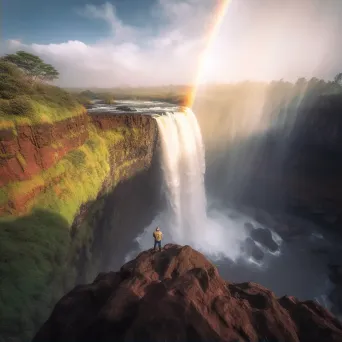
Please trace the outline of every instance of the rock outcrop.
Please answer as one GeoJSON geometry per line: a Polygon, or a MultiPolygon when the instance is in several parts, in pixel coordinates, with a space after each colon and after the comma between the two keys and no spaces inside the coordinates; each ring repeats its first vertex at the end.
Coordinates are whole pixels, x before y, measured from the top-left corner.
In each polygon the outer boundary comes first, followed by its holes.
{"type": "Polygon", "coordinates": [[[216,267],[201,254],[188,246],[166,245],[162,252],[144,251],[136,258],[126,264],[117,272],[99,274],[92,284],[78,286],[59,301],[50,317],[34,338],[33,342],[64,341],[207,341],[266,341],[307,342],[342,341],[342,325],[334,316],[313,301],[301,302],[292,297],[277,298],[270,290],[254,283],[235,284],[224,281],[219,275],[216,267]]]}

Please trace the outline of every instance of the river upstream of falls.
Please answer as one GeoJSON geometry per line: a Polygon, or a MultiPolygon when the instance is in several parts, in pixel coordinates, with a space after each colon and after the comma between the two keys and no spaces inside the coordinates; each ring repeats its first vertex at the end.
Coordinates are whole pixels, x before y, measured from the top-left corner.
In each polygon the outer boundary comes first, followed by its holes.
{"type": "Polygon", "coordinates": [[[89,112],[107,111],[115,114],[129,111],[137,115],[153,115],[157,123],[160,135],[162,151],[161,166],[164,177],[164,190],[167,200],[167,207],[155,217],[154,221],[136,237],[137,247],[126,255],[126,261],[134,257],[141,251],[153,247],[152,234],[156,226],[160,226],[164,235],[163,243],[173,243],[190,246],[200,251],[216,264],[222,277],[232,282],[241,282],[250,281],[259,283],[274,291],[277,296],[292,295],[302,300],[313,299],[328,308],[332,307],[327,297],[332,288],[328,275],[329,265],[336,256],[338,249],[342,244],[332,233],[324,231],[314,224],[299,218],[283,214],[277,217],[264,213],[263,223],[253,218],[256,208],[229,208],[223,203],[216,203],[206,196],[204,177],[205,171],[205,153],[200,128],[195,115],[190,109],[186,109],[162,102],[143,101],[119,101],[114,105],[108,106],[96,103],[89,112]],[[283,240],[273,227],[288,223],[299,228],[295,234],[283,240]]]}

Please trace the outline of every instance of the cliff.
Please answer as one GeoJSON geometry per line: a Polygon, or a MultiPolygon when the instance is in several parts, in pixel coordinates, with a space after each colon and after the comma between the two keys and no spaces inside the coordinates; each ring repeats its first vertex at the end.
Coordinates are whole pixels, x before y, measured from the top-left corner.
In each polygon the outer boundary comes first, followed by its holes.
{"type": "Polygon", "coordinates": [[[271,291],[255,283],[234,284],[225,281],[220,277],[216,268],[201,254],[188,246],[166,245],[162,252],[144,251],[133,260],[121,267],[120,272],[100,273],[92,284],[78,286],[62,298],[55,307],[50,317],[34,338],[33,342],[64,341],[213,341],[266,341],[307,342],[342,341],[342,325],[327,311],[312,301],[301,302],[292,297],[276,298],[271,291]]]}
{"type": "Polygon", "coordinates": [[[47,169],[57,162],[69,151],[82,145],[88,137],[87,125],[88,119],[88,115],[80,115],[53,124],[23,125],[17,127],[16,129],[10,128],[0,130],[0,147],[1,151],[0,168],[0,187],[14,181],[20,181],[29,179],[33,176],[45,169],[47,169]]]}
{"type": "Polygon", "coordinates": [[[127,246],[141,229],[152,220],[159,202],[159,175],[157,146],[158,136],[156,122],[150,116],[110,115],[103,114],[92,117],[85,114],[50,124],[20,125],[0,130],[0,177],[1,181],[0,196],[0,289],[7,296],[0,296],[0,341],[27,341],[48,316],[57,300],[78,283],[93,280],[97,273],[109,269],[113,253],[123,261],[127,246]],[[135,215],[127,211],[132,205],[135,209],[135,215]],[[129,234],[119,234],[123,231],[129,234]]]}

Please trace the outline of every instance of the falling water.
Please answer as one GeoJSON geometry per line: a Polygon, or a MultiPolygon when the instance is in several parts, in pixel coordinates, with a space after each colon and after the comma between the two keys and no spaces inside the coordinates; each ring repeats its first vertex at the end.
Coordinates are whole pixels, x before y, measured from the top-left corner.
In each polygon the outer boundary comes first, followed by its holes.
{"type": "Polygon", "coordinates": [[[142,249],[150,248],[152,233],[156,225],[160,226],[164,234],[164,242],[171,242],[183,245],[187,244],[213,258],[227,257],[234,260],[240,255],[240,242],[246,237],[243,227],[245,220],[244,218],[233,220],[221,212],[207,212],[207,202],[204,183],[205,163],[204,149],[201,132],[195,115],[189,108],[183,112],[168,113],[156,117],[161,140],[162,154],[162,168],[164,176],[164,189],[167,200],[167,208],[159,214],[149,227],[137,239],[142,249]]]}
{"type": "Polygon", "coordinates": [[[172,226],[171,233],[173,240],[188,242],[191,237],[197,234],[197,227],[201,226],[206,220],[206,200],[204,186],[204,174],[205,170],[204,153],[202,139],[197,121],[193,113],[189,110],[183,113],[168,114],[157,118],[158,127],[161,135],[162,151],[162,166],[165,182],[165,190],[167,195],[169,219],[172,226]]]}

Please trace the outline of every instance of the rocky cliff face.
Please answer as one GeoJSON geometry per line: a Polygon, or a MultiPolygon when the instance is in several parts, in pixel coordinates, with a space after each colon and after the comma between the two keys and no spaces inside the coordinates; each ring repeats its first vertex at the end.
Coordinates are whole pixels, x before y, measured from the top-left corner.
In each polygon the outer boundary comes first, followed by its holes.
{"type": "Polygon", "coordinates": [[[30,340],[38,327],[49,315],[53,306],[62,295],[80,282],[92,281],[98,273],[109,269],[129,252],[130,244],[139,231],[152,220],[160,202],[160,176],[158,160],[158,131],[154,119],[148,116],[110,115],[103,114],[92,117],[87,115],[59,122],[54,125],[22,126],[0,132],[0,144],[2,151],[0,162],[0,265],[1,272],[0,286],[6,297],[0,297],[0,340],[16,342],[30,340]]]}
{"type": "Polygon", "coordinates": [[[50,317],[34,338],[33,342],[62,341],[209,341],[249,341],[323,342],[342,341],[342,325],[327,311],[312,301],[301,302],[292,297],[276,298],[272,292],[262,286],[252,283],[235,284],[224,281],[219,275],[216,268],[203,255],[187,246],[166,245],[162,252],[145,251],[135,259],[122,266],[119,272],[101,273],[92,284],[79,286],[63,297],[56,305],[50,317]]]}
{"type": "Polygon", "coordinates": [[[29,179],[40,172],[49,168],[61,159],[67,152],[80,146],[85,142],[88,137],[87,127],[89,118],[88,115],[81,115],[53,124],[41,124],[33,126],[24,125],[18,126],[15,130],[11,129],[4,129],[0,130],[0,187],[14,181],[21,181],[29,179]]]}
{"type": "Polygon", "coordinates": [[[93,280],[99,271],[109,270],[119,265],[131,247],[135,247],[133,241],[142,228],[150,223],[161,206],[163,198],[160,193],[161,177],[159,155],[159,144],[157,127],[154,120],[150,117],[125,115],[115,116],[104,113],[92,117],[94,123],[102,132],[111,131],[124,125],[130,130],[140,129],[142,133],[138,138],[126,138],[115,144],[110,149],[110,162],[111,168],[104,182],[96,201],[83,204],[79,214],[75,219],[72,226],[72,233],[74,240],[78,240],[77,235],[82,235],[85,242],[89,237],[91,242],[82,244],[74,256],[72,264],[77,265],[77,283],[93,280]],[[84,231],[89,231],[89,236],[84,237],[84,231]],[[87,229],[90,223],[92,230],[87,229]]]}

